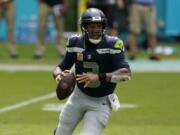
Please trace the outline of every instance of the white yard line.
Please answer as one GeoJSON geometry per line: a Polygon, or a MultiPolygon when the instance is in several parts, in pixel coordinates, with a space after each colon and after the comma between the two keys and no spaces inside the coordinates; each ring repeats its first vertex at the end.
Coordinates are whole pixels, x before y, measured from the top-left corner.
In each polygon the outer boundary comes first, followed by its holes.
{"type": "MultiPolygon", "coordinates": [[[[58,111],[56,112],[62,111],[64,104],[59,104],[53,103],[55,104],[52,103],[50,104],[44,104],[42,108],[42,110],[47,111],[58,111]]],[[[139,107],[138,106],[134,104],[124,103],[122,103],[120,109],[131,109],[139,107]]]]}
{"type": "Polygon", "coordinates": [[[55,92],[54,92],[52,93],[51,93],[47,95],[41,96],[27,100],[13,105],[8,106],[1,108],[0,109],[0,113],[9,111],[24,107],[25,106],[31,105],[31,104],[46,100],[52,98],[56,96],[55,92]]]}
{"type": "MultiPolygon", "coordinates": [[[[13,105],[8,106],[1,108],[0,109],[0,113],[6,112],[18,109],[32,104],[35,103],[49,99],[56,97],[56,95],[54,91],[53,93],[51,93],[47,95],[41,96],[27,100],[13,105]]],[[[46,111],[61,111],[64,104],[45,104],[42,109],[46,111]]],[[[137,106],[138,105],[130,104],[121,104],[121,108],[136,108],[137,106]]]]}
{"type": "MultiPolygon", "coordinates": [[[[56,97],[56,95],[54,91],[53,93],[51,93],[47,95],[41,96],[27,100],[13,105],[8,106],[1,108],[0,109],[0,113],[6,112],[21,108],[32,104],[35,103],[49,99],[56,97]]],[[[61,111],[64,104],[45,104],[42,109],[46,111],[61,111]]],[[[136,108],[137,106],[138,105],[130,104],[121,104],[121,108],[136,108]]]]}

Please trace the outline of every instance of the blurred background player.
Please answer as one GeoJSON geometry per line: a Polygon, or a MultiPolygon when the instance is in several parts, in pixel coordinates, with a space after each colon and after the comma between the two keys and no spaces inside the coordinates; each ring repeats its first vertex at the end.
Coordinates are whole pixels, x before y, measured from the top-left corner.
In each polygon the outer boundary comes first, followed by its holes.
{"type": "Polygon", "coordinates": [[[69,0],[39,0],[39,18],[38,35],[38,40],[37,47],[34,54],[34,59],[40,59],[44,55],[45,49],[45,45],[46,27],[49,15],[53,15],[53,17],[55,25],[57,32],[56,44],[57,50],[60,56],[62,56],[65,54],[64,45],[64,16],[66,13],[68,9],[69,4],[69,0]]]}
{"type": "Polygon", "coordinates": [[[116,0],[116,8],[117,6],[115,14],[115,18],[118,24],[118,35],[122,38],[123,38],[122,35],[125,34],[125,36],[128,32],[128,22],[129,10],[129,6],[131,2],[131,0],[116,0]]]}
{"type": "MultiPolygon", "coordinates": [[[[108,34],[114,36],[116,36],[118,33],[118,22],[116,22],[115,15],[116,10],[117,6],[116,3],[117,5],[117,1],[115,0],[89,0],[88,4],[88,8],[92,7],[93,8],[97,8],[103,11],[104,14],[106,15],[108,23],[108,34]]],[[[118,5],[122,6],[120,5],[121,3],[119,1],[119,0],[118,1],[118,5]]]]}
{"type": "Polygon", "coordinates": [[[149,49],[149,59],[152,60],[159,60],[159,57],[155,54],[156,40],[156,13],[155,4],[155,0],[132,0],[132,2],[129,15],[129,29],[130,33],[128,41],[129,43],[129,58],[130,60],[134,60],[136,56],[137,47],[137,43],[138,35],[140,34],[141,30],[144,30],[147,34],[147,41],[149,49]]]}
{"type": "Polygon", "coordinates": [[[14,34],[15,16],[15,5],[13,0],[0,0],[0,21],[3,18],[5,18],[7,23],[8,35],[8,45],[9,57],[14,59],[18,57],[16,49],[16,46],[14,34]]]}
{"type": "Polygon", "coordinates": [[[101,10],[94,8],[89,8],[82,14],[80,22],[81,25],[82,35],[77,36],[73,36],[68,40],[67,45],[67,52],[62,62],[57,66],[53,72],[53,76],[54,76],[57,82],[61,81],[61,77],[63,76],[64,72],[70,72],[69,70],[75,63],[75,70],[77,79],[77,85],[74,90],[72,94],[67,101],[60,115],[60,120],[57,127],[55,131],[55,135],[72,135],[75,128],[80,121],[83,120],[83,127],[81,131],[80,135],[101,135],[108,122],[110,116],[113,110],[117,110],[119,107],[119,102],[117,96],[113,93],[115,89],[118,82],[128,81],[130,78],[130,68],[128,64],[125,59],[123,42],[116,37],[109,36],[105,33],[106,25],[106,18],[104,14],[101,10]]]}

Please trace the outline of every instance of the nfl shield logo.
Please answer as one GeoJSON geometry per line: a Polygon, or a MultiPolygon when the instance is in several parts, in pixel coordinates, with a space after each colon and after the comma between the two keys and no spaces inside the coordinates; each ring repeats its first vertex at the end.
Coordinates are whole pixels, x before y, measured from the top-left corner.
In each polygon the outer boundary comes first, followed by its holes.
{"type": "Polygon", "coordinates": [[[89,60],[93,58],[92,57],[89,53],[89,55],[87,55],[87,59],[89,60]]]}
{"type": "Polygon", "coordinates": [[[77,60],[82,61],[83,61],[83,54],[78,52],[77,55],[77,60]]]}

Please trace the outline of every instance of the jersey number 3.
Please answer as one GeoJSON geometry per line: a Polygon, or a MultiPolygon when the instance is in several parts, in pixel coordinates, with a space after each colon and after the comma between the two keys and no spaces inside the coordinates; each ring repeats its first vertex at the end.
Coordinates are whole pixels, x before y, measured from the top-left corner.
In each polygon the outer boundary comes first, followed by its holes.
{"type": "MultiPolygon", "coordinates": [[[[98,74],[99,72],[99,65],[97,63],[93,62],[83,62],[83,66],[86,70],[87,68],[87,72],[88,70],[89,72],[98,74]]],[[[87,87],[92,88],[96,88],[100,86],[100,81],[98,81],[94,83],[88,85],[87,87]]]]}

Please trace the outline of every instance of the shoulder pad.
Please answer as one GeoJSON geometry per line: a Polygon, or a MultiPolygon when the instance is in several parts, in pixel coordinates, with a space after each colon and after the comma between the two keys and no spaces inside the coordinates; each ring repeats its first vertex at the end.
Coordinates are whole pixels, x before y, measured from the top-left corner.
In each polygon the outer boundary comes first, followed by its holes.
{"type": "Polygon", "coordinates": [[[79,43],[82,37],[81,35],[75,34],[77,35],[73,35],[67,39],[66,45],[67,47],[70,46],[74,46],[78,41],[79,43]]]}
{"type": "Polygon", "coordinates": [[[123,49],[124,45],[123,41],[119,39],[117,40],[116,41],[114,45],[114,48],[119,49],[123,49]]]}
{"type": "Polygon", "coordinates": [[[117,37],[110,36],[106,36],[106,38],[108,45],[112,48],[118,49],[122,49],[124,46],[123,41],[121,40],[117,37]]]}

